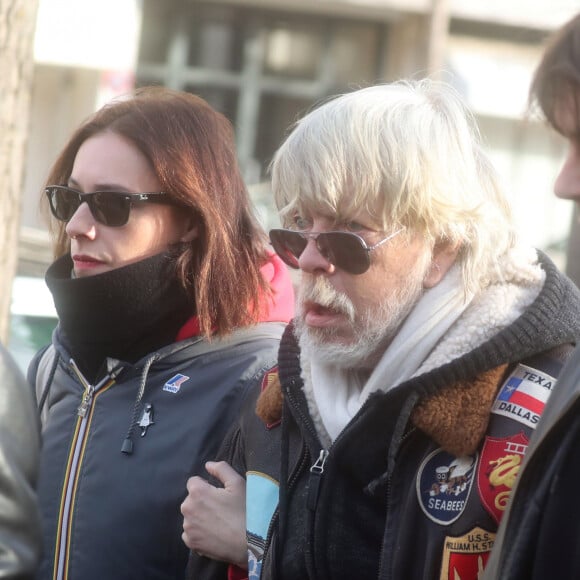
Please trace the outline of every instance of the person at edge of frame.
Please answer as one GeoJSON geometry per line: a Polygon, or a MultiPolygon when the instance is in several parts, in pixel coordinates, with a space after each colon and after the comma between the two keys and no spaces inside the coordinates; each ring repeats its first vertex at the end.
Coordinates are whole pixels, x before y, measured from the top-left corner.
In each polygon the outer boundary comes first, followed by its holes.
{"type": "MultiPolygon", "coordinates": [[[[511,500],[501,525],[485,576],[485,580],[541,580],[552,577],[561,580],[580,579],[580,498],[578,492],[580,475],[580,351],[577,347],[562,371],[554,394],[550,399],[528,448],[526,458],[518,475],[511,500]]],[[[549,124],[567,140],[567,155],[554,186],[555,195],[580,203],[580,13],[553,35],[535,72],[530,91],[530,102],[538,104],[549,124]]]]}
{"type": "Polygon", "coordinates": [[[30,580],[34,578],[40,557],[42,545],[36,491],[40,445],[40,428],[32,393],[24,377],[9,352],[0,343],[0,578],[6,580],[30,580]]]}

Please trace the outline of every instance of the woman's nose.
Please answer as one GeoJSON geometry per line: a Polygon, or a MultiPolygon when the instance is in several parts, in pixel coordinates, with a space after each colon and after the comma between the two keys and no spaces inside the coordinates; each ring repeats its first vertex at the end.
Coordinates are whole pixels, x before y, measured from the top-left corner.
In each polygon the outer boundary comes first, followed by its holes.
{"type": "Polygon", "coordinates": [[[66,225],[65,230],[69,238],[73,239],[82,236],[86,237],[90,239],[94,239],[96,233],[96,229],[95,225],[96,221],[93,216],[87,203],[83,201],[66,225]]]}

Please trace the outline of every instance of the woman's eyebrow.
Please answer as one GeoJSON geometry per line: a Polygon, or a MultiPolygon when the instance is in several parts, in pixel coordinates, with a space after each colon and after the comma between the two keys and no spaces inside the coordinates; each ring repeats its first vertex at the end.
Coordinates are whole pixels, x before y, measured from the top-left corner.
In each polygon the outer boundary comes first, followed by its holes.
{"type": "MultiPolygon", "coordinates": [[[[93,191],[110,191],[126,193],[132,193],[133,191],[125,186],[117,183],[98,183],[94,185],[93,191]]],[[[68,185],[77,189],[82,192],[82,188],[80,184],[71,176],[68,181],[68,185]]]]}

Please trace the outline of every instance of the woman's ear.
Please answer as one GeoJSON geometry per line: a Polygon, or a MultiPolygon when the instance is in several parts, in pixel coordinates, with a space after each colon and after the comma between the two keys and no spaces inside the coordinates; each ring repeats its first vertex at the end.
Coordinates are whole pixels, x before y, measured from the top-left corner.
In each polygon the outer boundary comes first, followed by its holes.
{"type": "Polygon", "coordinates": [[[197,224],[193,224],[187,229],[181,237],[180,240],[182,242],[190,242],[197,238],[199,234],[199,232],[197,224]]]}
{"type": "Polygon", "coordinates": [[[452,243],[446,240],[435,243],[432,254],[430,267],[423,281],[423,287],[426,289],[432,288],[438,284],[443,278],[451,267],[455,262],[461,246],[461,242],[452,243]]]}

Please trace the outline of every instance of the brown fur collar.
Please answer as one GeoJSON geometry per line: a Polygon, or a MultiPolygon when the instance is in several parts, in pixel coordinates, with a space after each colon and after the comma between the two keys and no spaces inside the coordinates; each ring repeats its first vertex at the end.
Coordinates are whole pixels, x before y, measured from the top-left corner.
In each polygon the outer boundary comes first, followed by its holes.
{"type": "Polygon", "coordinates": [[[282,416],[283,397],[279,377],[277,371],[267,373],[262,383],[262,391],[258,399],[256,407],[256,413],[261,420],[268,425],[272,425],[277,423],[281,420],[282,416]]]}
{"type": "MultiPolygon", "coordinates": [[[[411,420],[415,426],[427,434],[450,454],[457,456],[473,454],[479,445],[487,429],[491,407],[508,364],[487,371],[468,384],[460,383],[454,384],[435,394],[421,399],[412,413],[411,420]]],[[[256,413],[266,424],[271,425],[281,421],[283,399],[280,382],[277,373],[269,373],[256,407],[256,413]]]]}
{"type": "Polygon", "coordinates": [[[484,436],[487,429],[491,407],[503,376],[508,365],[504,364],[479,375],[476,379],[467,383],[457,383],[450,386],[437,393],[419,401],[412,414],[411,419],[415,426],[422,430],[440,445],[444,450],[457,457],[474,453],[484,436]]]}

